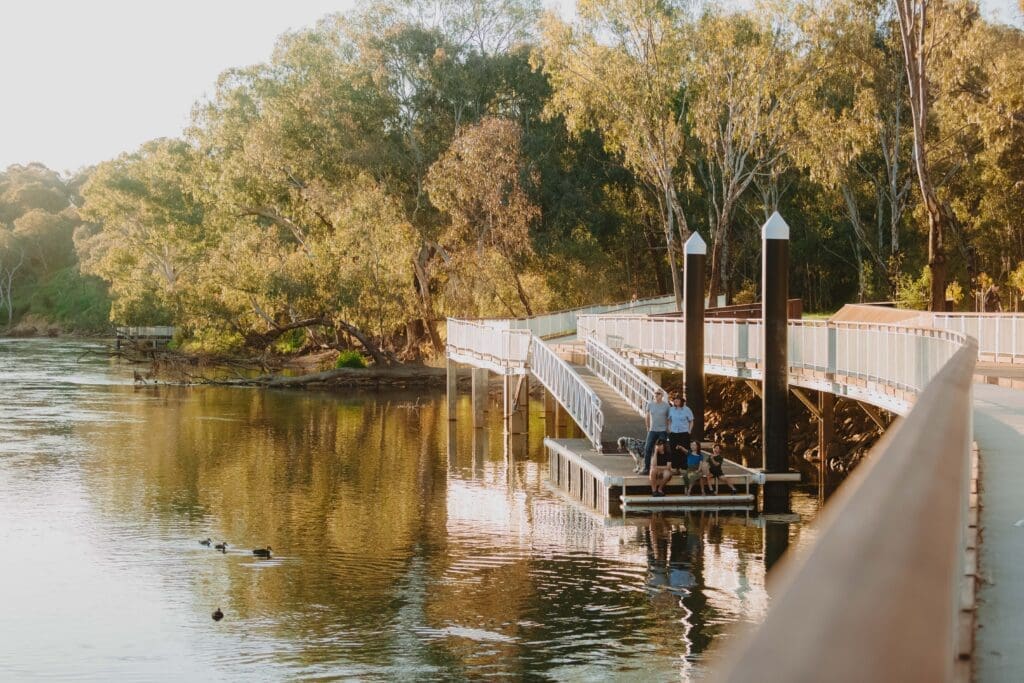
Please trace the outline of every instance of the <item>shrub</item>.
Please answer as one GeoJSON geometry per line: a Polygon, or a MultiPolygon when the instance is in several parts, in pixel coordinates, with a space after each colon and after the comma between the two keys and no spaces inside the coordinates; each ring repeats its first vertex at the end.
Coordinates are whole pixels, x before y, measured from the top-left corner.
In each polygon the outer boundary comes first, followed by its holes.
{"type": "Polygon", "coordinates": [[[341,351],[335,363],[335,369],[346,368],[363,368],[367,367],[367,363],[361,354],[353,350],[341,351]]]}
{"type": "Polygon", "coordinates": [[[278,353],[285,354],[290,354],[298,352],[304,347],[307,337],[305,328],[296,328],[281,335],[274,344],[274,348],[278,353]]]}

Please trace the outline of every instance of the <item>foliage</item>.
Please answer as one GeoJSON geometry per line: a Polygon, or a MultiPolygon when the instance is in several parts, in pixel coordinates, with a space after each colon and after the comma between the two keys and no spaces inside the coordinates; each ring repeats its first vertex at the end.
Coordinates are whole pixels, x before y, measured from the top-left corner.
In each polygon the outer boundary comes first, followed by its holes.
{"type": "Polygon", "coordinates": [[[346,350],[339,353],[334,366],[336,369],[345,368],[366,368],[367,364],[364,358],[359,352],[352,350],[346,350]]]}
{"type": "Polygon", "coordinates": [[[791,226],[791,290],[811,310],[832,310],[851,300],[897,298],[903,306],[924,307],[932,283],[928,261],[942,265],[934,286],[971,282],[989,272],[993,288],[1024,289],[1024,100],[1024,31],[987,22],[969,0],[929,0],[927,92],[909,82],[895,4],[854,0],[764,0],[751,10],[644,0],[581,0],[571,20],[542,14],[538,0],[365,1],[352,12],[325,17],[315,27],[282,35],[267,62],[224,71],[211,95],[196,104],[191,125],[181,139],[156,139],[70,179],[34,163],[0,172],[0,325],[30,311],[77,325],[75,310],[95,323],[109,290],[111,322],[177,325],[183,347],[212,353],[354,347],[380,365],[444,349],[437,327],[446,316],[520,315],[679,290],[678,247],[693,229],[711,243],[711,288],[739,301],[755,301],[761,266],[759,225],[777,209],[791,226]],[[915,144],[926,152],[932,196],[915,191],[915,144]],[[924,107],[910,104],[914,91],[925,93],[924,107]],[[944,221],[937,252],[935,218],[944,221]]]}
{"type": "Polygon", "coordinates": [[[920,276],[915,279],[909,274],[901,274],[898,278],[896,284],[896,300],[899,307],[909,309],[926,310],[930,304],[931,288],[931,275],[929,267],[925,266],[922,270],[920,276]]]}

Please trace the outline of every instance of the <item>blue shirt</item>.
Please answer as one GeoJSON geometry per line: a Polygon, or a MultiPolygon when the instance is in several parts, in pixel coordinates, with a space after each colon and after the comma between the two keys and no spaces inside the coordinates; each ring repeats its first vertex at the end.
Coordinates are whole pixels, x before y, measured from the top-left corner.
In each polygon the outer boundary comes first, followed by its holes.
{"type": "Polygon", "coordinates": [[[689,433],[694,419],[694,415],[691,409],[687,406],[676,407],[676,405],[669,408],[669,431],[675,433],[689,433]]]}

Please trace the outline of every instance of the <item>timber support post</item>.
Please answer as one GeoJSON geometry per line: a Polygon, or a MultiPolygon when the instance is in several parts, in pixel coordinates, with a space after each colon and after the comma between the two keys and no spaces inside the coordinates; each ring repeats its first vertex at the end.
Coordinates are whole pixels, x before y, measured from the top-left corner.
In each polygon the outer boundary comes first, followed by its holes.
{"type": "MultiPolygon", "coordinates": [[[[762,227],[762,303],[764,371],[762,389],[764,397],[762,403],[763,427],[763,467],[768,475],[788,472],[788,359],[788,278],[789,226],[776,211],[762,227]]],[[[764,510],[769,513],[789,512],[789,492],[787,483],[779,481],[767,481],[764,486],[764,510]]]]}
{"type": "Polygon", "coordinates": [[[486,368],[472,368],[471,373],[471,386],[474,427],[484,427],[483,420],[487,408],[489,372],[486,368]]]}
{"type": "Polygon", "coordinates": [[[706,243],[695,231],[685,243],[685,277],[684,288],[685,308],[684,312],[685,346],[684,368],[685,372],[685,390],[687,403],[694,415],[694,420],[691,430],[691,439],[698,441],[703,440],[705,394],[704,371],[704,315],[706,243]]]}
{"type": "Polygon", "coordinates": [[[503,380],[503,402],[505,429],[508,434],[523,434],[527,432],[528,420],[529,390],[528,375],[504,375],[503,380]]]}
{"type": "Polygon", "coordinates": [[[830,446],[834,438],[835,431],[834,416],[835,396],[827,391],[819,391],[818,398],[818,407],[819,411],[818,422],[818,448],[819,470],[819,486],[823,494],[829,483],[829,471],[828,467],[830,446]]]}
{"type": "Polygon", "coordinates": [[[446,362],[446,388],[448,421],[456,421],[456,409],[458,384],[457,365],[450,357],[446,362]]]}

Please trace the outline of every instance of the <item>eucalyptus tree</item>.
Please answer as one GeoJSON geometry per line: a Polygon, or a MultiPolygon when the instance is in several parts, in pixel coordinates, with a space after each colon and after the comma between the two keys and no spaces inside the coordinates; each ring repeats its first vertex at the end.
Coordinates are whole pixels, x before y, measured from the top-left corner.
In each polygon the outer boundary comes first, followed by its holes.
{"type": "Polygon", "coordinates": [[[160,139],[145,144],[137,151],[100,164],[82,189],[84,203],[81,212],[83,217],[100,225],[99,231],[79,235],[77,246],[83,272],[96,275],[111,283],[111,291],[115,299],[111,314],[120,322],[148,324],[169,322],[195,280],[196,269],[213,239],[204,224],[204,206],[190,189],[198,161],[194,151],[184,140],[160,139]]]}
{"type": "MultiPolygon", "coordinates": [[[[531,241],[530,227],[539,218],[540,210],[531,200],[524,185],[538,182],[537,174],[526,169],[521,149],[522,131],[516,122],[490,117],[464,129],[441,158],[431,168],[426,182],[431,202],[449,218],[450,223],[442,236],[442,242],[450,255],[449,264],[455,275],[452,290],[480,290],[479,281],[503,306],[502,314],[514,316],[535,314],[522,278],[535,254],[531,241]],[[517,311],[503,295],[504,282],[511,282],[523,310],[517,311]],[[500,262],[496,270],[487,267],[492,255],[500,262]]],[[[494,314],[485,310],[476,314],[494,314]]]]}
{"type": "Polygon", "coordinates": [[[570,24],[549,13],[541,24],[541,44],[534,61],[551,80],[553,91],[548,108],[549,115],[562,115],[569,130],[576,136],[593,129],[600,133],[607,149],[622,156],[625,165],[653,191],[663,210],[663,232],[677,307],[681,306],[681,285],[676,262],[678,247],[687,237],[690,229],[676,191],[686,159],[686,127],[682,77],[687,54],[685,24],[690,20],[685,2],[652,0],[582,0],[577,3],[577,18],[570,24]]]}
{"type": "Polygon", "coordinates": [[[701,153],[694,155],[694,165],[704,187],[711,237],[708,293],[713,302],[723,287],[733,224],[740,199],[760,176],[776,176],[785,166],[787,153],[796,130],[796,117],[801,100],[808,95],[815,82],[812,77],[819,66],[806,59],[800,59],[791,32],[769,24],[750,12],[725,13],[709,8],[689,32],[689,50],[686,65],[688,113],[692,134],[699,144],[701,153]]]}

